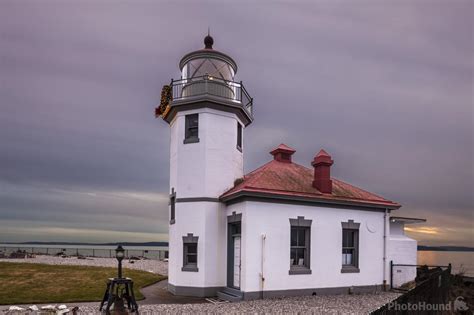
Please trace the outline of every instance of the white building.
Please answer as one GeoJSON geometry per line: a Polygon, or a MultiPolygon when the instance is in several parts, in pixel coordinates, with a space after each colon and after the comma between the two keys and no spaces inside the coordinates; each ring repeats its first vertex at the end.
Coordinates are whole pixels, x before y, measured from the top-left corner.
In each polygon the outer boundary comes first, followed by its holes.
{"type": "MultiPolygon", "coordinates": [[[[170,149],[170,194],[169,259],[169,290],[176,295],[205,296],[218,296],[227,300],[253,299],[285,295],[344,293],[381,290],[390,280],[389,259],[396,260],[399,254],[403,262],[416,262],[416,241],[403,237],[410,245],[400,247],[404,252],[390,250],[402,241],[391,237],[390,213],[401,205],[331,177],[330,170],[334,160],[322,149],[306,167],[291,161],[295,150],[283,144],[272,150],[272,161],[244,176],[243,159],[245,148],[245,128],[253,122],[253,101],[240,82],[235,82],[237,66],[232,58],[212,48],[213,40],[209,35],[205,38],[205,48],[185,55],[180,62],[182,78],[163,88],[162,101],[156,114],[168,122],[171,130],[170,149]]],[[[405,280],[409,281],[415,276],[411,274],[405,280]]]]}

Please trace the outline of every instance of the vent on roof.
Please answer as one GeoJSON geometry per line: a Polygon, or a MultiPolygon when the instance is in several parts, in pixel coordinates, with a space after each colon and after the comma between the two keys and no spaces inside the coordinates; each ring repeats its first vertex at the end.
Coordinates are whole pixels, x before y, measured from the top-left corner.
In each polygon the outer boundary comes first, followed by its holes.
{"type": "Polygon", "coordinates": [[[292,161],[291,157],[296,151],[293,149],[289,147],[284,144],[280,144],[279,146],[270,152],[274,157],[274,160],[281,162],[287,163],[291,163],[292,161]]]}
{"type": "Polygon", "coordinates": [[[320,150],[318,154],[314,158],[311,164],[314,168],[314,175],[313,186],[321,192],[331,194],[332,192],[332,181],[330,175],[330,169],[333,162],[330,155],[324,150],[320,150]]]}

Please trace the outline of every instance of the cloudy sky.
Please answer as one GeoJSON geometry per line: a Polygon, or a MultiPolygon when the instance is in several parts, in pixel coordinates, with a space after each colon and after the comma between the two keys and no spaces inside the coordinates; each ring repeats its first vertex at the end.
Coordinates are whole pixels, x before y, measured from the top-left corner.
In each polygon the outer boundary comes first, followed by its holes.
{"type": "Polygon", "coordinates": [[[159,101],[161,86],[179,76],[178,61],[186,53],[203,47],[202,41],[209,25],[215,41],[214,47],[233,56],[239,65],[238,79],[243,81],[255,101],[255,121],[245,132],[245,172],[251,171],[270,159],[269,151],[281,142],[296,148],[296,162],[309,166],[313,155],[323,147],[334,157],[333,176],[402,203],[398,215],[427,218],[426,224],[411,227],[409,233],[423,244],[460,245],[474,246],[473,83],[473,39],[474,1],[377,1],[261,2],[254,4],[247,2],[95,1],[2,1],[0,7],[0,241],[167,241],[167,211],[169,168],[169,130],[167,124],[154,118],[154,108],[159,101]]]}

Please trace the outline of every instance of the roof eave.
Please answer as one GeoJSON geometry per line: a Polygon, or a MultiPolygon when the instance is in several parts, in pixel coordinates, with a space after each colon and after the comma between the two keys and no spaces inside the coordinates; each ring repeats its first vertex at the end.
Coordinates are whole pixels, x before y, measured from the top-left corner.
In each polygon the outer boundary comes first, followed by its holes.
{"type": "Polygon", "coordinates": [[[288,202],[295,201],[295,203],[299,203],[303,202],[315,204],[337,206],[342,206],[346,207],[351,206],[377,209],[384,210],[386,209],[391,210],[395,210],[399,209],[402,205],[395,203],[387,203],[365,202],[357,200],[330,199],[326,198],[299,196],[292,195],[276,194],[265,192],[243,191],[239,191],[226,195],[221,196],[220,200],[226,203],[232,201],[237,201],[237,199],[248,197],[266,199],[275,199],[284,201],[288,202]]]}

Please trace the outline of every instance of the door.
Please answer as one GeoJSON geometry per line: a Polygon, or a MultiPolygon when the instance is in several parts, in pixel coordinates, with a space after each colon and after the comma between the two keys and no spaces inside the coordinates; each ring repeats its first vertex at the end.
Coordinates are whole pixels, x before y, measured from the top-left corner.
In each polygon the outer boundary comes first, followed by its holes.
{"type": "Polygon", "coordinates": [[[233,287],[238,288],[240,288],[240,282],[241,274],[240,276],[241,268],[241,238],[240,236],[237,236],[233,237],[233,249],[234,254],[233,265],[233,287]]]}

